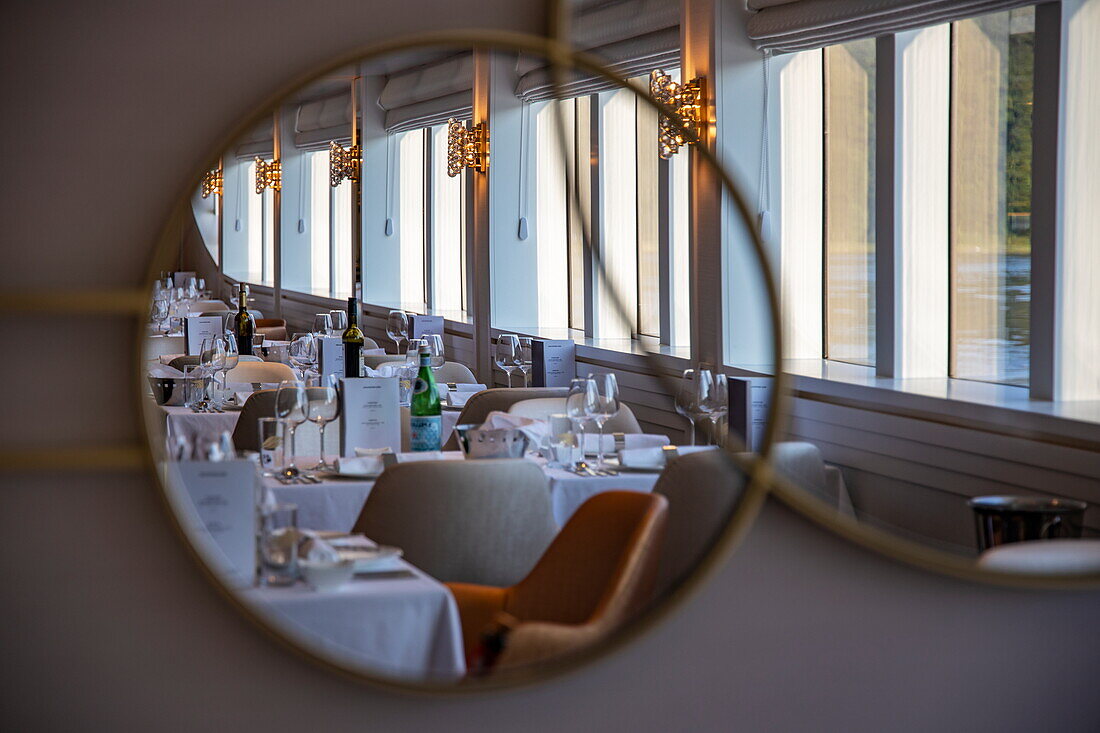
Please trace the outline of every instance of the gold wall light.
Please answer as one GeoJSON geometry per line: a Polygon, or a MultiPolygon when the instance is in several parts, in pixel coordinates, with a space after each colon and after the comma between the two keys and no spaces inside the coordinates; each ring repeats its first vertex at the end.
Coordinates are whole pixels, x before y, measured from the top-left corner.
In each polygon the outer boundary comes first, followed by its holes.
{"type": "Polygon", "coordinates": [[[337,141],[331,141],[329,153],[330,161],[330,185],[336,188],[343,180],[360,181],[361,148],[357,144],[345,149],[337,141]]]}
{"type": "Polygon", "coordinates": [[[208,198],[211,194],[215,194],[219,196],[223,195],[223,169],[219,166],[218,168],[208,171],[203,177],[201,185],[201,198],[208,198]]]}
{"type": "Polygon", "coordinates": [[[270,188],[275,191],[281,191],[281,180],[282,176],[281,161],[275,160],[269,162],[256,156],[255,191],[258,194],[262,194],[266,188],[270,188]]]}
{"type": "Polygon", "coordinates": [[[661,114],[659,122],[658,153],[662,159],[668,159],[677,152],[681,146],[688,144],[696,144],[704,135],[707,122],[706,109],[706,80],[702,76],[680,85],[661,69],[656,69],[651,72],[650,83],[650,93],[655,101],[672,108],[679,121],[688,131],[688,135],[675,128],[668,116],[661,114]]]}
{"type": "Polygon", "coordinates": [[[487,172],[489,165],[489,133],[487,123],[483,122],[476,125],[471,129],[467,129],[463,123],[451,117],[448,122],[448,176],[455,177],[466,167],[483,173],[487,172]]]}

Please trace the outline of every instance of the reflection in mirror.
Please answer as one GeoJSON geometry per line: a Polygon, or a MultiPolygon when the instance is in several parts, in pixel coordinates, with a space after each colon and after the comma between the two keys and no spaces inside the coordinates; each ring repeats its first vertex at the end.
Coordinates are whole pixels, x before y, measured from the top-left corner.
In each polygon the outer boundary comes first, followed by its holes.
{"type": "MultiPolygon", "coordinates": [[[[745,486],[742,471],[717,444],[725,441],[729,398],[724,374],[701,369],[709,387],[684,420],[658,405],[665,377],[675,381],[691,345],[687,312],[686,156],[658,166],[658,115],[634,94],[593,76],[573,73],[567,93],[556,91],[543,60],[511,53],[487,55],[492,84],[492,131],[474,124],[475,54],[422,52],[364,60],[300,88],[224,151],[217,169],[193,197],[178,260],[185,264],[156,283],[145,350],[154,448],[165,447],[161,468],[172,508],[193,547],[242,606],[316,657],[370,677],[408,683],[454,685],[479,677],[492,678],[592,649],[634,621],[692,574],[732,517],[745,486]],[[488,245],[495,255],[493,332],[476,333],[474,260],[488,245]],[[477,207],[487,207],[523,251],[478,238],[467,222],[477,207]],[[637,363],[623,371],[581,350],[619,342],[637,363]],[[653,344],[669,362],[658,369],[637,358],[653,344]],[[583,219],[598,199],[603,218],[583,219]],[[592,154],[603,150],[602,172],[592,154]]],[[[658,61],[676,72],[677,32],[662,57],[631,68],[639,88],[658,61]]],[[[755,429],[747,411],[736,429],[760,443],[764,411],[757,410],[755,429]]]]}
{"type": "MultiPolygon", "coordinates": [[[[780,497],[855,532],[868,528],[940,553],[952,567],[1032,573],[1096,573],[1090,503],[1100,481],[1096,430],[1042,411],[1006,412],[1028,369],[1029,213],[1032,14],[1026,9],[921,30],[911,55],[945,62],[941,88],[898,91],[940,102],[939,153],[921,158],[943,201],[917,186],[909,194],[943,221],[939,241],[895,241],[905,268],[883,279],[876,135],[884,134],[875,87],[883,45],[863,39],[764,60],[766,129],[735,110],[701,129],[735,159],[745,152],[742,130],[764,131],[759,209],[780,277],[786,361],[775,362],[776,306],[752,238],[705,182],[716,178],[690,134],[672,154],[651,103],[587,71],[554,79],[540,58],[512,52],[418,51],[365,59],[300,87],[229,146],[191,200],[173,270],[154,283],[145,351],[150,434],[170,503],[189,541],[242,607],[316,657],[369,677],[420,685],[455,685],[538,669],[599,649],[693,577],[722,537],[751,520],[754,457],[769,450],[780,497]],[[896,309],[921,315],[885,330],[877,309],[897,291],[896,309]],[[911,274],[937,297],[894,286],[911,274]],[[781,400],[786,433],[770,447],[781,400]]],[[[646,16],[646,43],[629,34],[596,50],[640,90],[653,71],[686,89],[707,87],[681,75],[679,14],[646,16]]],[[[918,125],[892,131],[902,148],[931,145],[918,125]]],[[[717,80],[719,95],[740,94],[743,74],[717,80]]],[[[578,4],[577,36],[595,21],[578,4]]]]}

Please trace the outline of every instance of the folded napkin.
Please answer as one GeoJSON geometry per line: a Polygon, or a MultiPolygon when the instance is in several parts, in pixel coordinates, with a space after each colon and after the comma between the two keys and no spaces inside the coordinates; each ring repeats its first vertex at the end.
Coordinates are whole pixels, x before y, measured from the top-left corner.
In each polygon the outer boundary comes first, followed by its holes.
{"type": "MultiPolygon", "coordinates": [[[[610,433],[605,433],[602,437],[602,445],[604,452],[611,453],[621,449],[659,448],[671,442],[667,436],[647,434],[626,434],[622,436],[624,443],[620,446],[616,446],[615,435],[610,433]]],[[[586,433],[584,437],[585,453],[599,452],[601,438],[598,434],[586,433]]]]}
{"type": "Polygon", "coordinates": [[[341,561],[341,555],[329,542],[316,536],[311,534],[307,540],[299,547],[299,557],[310,562],[319,563],[336,563],[341,561]]]}
{"type": "Polygon", "coordinates": [[[153,366],[149,369],[148,374],[151,377],[162,379],[176,379],[183,378],[184,376],[183,372],[170,366],[161,365],[159,366],[153,366]]]}
{"type": "Polygon", "coordinates": [[[364,376],[379,378],[388,378],[398,376],[400,371],[405,368],[405,363],[393,363],[379,366],[378,368],[364,367],[364,376]]]}
{"type": "Polygon", "coordinates": [[[345,475],[373,475],[381,473],[385,467],[381,453],[373,456],[349,457],[336,458],[335,464],[337,473],[345,475]]]}
{"type": "Polygon", "coordinates": [[[533,447],[540,446],[549,434],[549,427],[546,422],[499,411],[494,411],[489,413],[480,429],[516,429],[523,433],[528,439],[533,447]]]}
{"type": "Polygon", "coordinates": [[[408,452],[395,454],[397,463],[408,463],[424,461],[436,461],[463,460],[464,457],[461,451],[422,451],[418,452],[408,452]]]}
{"type": "Polygon", "coordinates": [[[669,451],[661,447],[624,449],[617,452],[620,465],[625,468],[648,469],[662,469],[667,463],[669,451]]]}

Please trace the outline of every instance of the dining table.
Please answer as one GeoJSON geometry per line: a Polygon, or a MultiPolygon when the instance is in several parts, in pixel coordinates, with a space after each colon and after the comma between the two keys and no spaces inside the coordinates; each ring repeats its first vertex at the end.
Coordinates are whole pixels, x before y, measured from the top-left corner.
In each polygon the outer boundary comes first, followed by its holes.
{"type": "Polygon", "coordinates": [[[443,584],[404,560],[397,560],[392,569],[356,574],[350,582],[335,590],[315,591],[301,579],[286,587],[259,585],[238,591],[238,599],[281,632],[312,652],[357,672],[418,682],[443,682],[460,680],[466,672],[460,616],[453,596],[443,584]]]}

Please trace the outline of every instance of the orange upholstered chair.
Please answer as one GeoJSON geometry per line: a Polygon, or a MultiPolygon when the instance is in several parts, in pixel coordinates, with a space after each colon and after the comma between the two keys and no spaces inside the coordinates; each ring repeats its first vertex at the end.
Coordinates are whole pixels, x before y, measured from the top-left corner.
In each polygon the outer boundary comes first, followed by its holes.
{"type": "Polygon", "coordinates": [[[262,334],[269,340],[274,341],[284,341],[288,339],[287,325],[285,319],[267,318],[257,318],[255,324],[255,333],[262,334]]]}
{"type": "Polygon", "coordinates": [[[663,496],[631,491],[610,491],[595,495],[579,507],[528,575],[516,585],[507,588],[448,582],[459,608],[467,660],[473,665],[485,630],[492,627],[499,614],[507,614],[518,622],[504,638],[504,647],[496,661],[495,668],[517,666],[575,650],[600,639],[627,620],[651,599],[666,520],[667,502],[663,496]]]}

